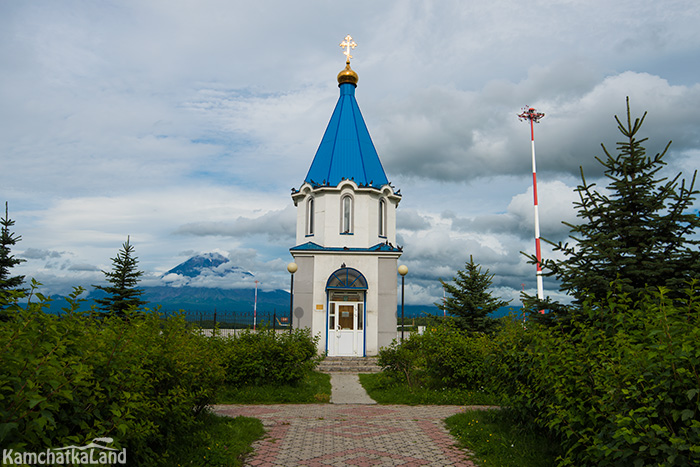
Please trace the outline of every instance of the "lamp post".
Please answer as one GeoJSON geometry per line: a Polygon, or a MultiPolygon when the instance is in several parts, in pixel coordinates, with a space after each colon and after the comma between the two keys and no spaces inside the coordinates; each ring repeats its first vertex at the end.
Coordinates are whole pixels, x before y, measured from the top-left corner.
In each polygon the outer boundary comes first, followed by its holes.
{"type": "Polygon", "coordinates": [[[254,309],[254,313],[253,328],[254,332],[256,330],[257,312],[257,305],[258,289],[258,285],[259,281],[255,279],[255,288],[254,309]]]}
{"type": "Polygon", "coordinates": [[[290,288],[290,299],[289,322],[289,333],[292,334],[293,312],[293,307],[294,285],[294,274],[298,269],[297,263],[292,262],[287,265],[287,269],[290,274],[291,279],[290,288]]]}
{"type": "Polygon", "coordinates": [[[401,324],[402,328],[401,333],[401,342],[403,342],[404,336],[404,300],[405,292],[404,294],[405,282],[405,276],[408,272],[408,266],[402,265],[398,268],[399,275],[400,274],[402,279],[401,284],[401,324]]]}

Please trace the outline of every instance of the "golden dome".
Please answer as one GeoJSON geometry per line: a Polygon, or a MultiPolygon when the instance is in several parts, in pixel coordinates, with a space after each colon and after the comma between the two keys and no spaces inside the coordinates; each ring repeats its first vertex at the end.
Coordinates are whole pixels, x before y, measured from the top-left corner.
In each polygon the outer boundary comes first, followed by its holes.
{"type": "Polygon", "coordinates": [[[339,84],[350,83],[354,85],[357,85],[359,78],[356,72],[351,69],[349,59],[346,63],[346,67],[338,74],[337,79],[339,84]]]}

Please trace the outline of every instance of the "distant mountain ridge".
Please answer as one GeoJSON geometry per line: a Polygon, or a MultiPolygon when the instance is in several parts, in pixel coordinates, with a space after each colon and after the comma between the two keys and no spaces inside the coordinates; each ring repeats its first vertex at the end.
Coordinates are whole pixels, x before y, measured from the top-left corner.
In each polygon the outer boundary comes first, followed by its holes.
{"type": "MultiPolygon", "coordinates": [[[[229,289],[184,286],[180,287],[158,286],[156,287],[143,287],[144,293],[141,298],[148,302],[150,307],[159,306],[166,311],[212,311],[217,310],[221,311],[252,312],[255,305],[255,288],[229,289]]],[[[289,309],[289,292],[281,290],[276,290],[267,292],[258,290],[257,310],[261,312],[283,312],[289,309]]]]}
{"type": "MultiPolygon", "coordinates": [[[[232,264],[230,260],[216,252],[196,255],[179,264],[162,275],[165,285],[157,286],[139,286],[143,292],[141,299],[147,302],[145,306],[151,309],[159,307],[164,311],[211,312],[216,311],[242,313],[252,313],[255,306],[255,288],[245,286],[254,277],[252,273],[232,264]],[[191,284],[197,283],[197,278],[226,277],[231,279],[230,284],[240,286],[236,288],[205,287],[191,284]]],[[[271,291],[258,290],[257,309],[258,313],[275,313],[279,315],[288,313],[290,297],[287,291],[278,289],[271,291]]],[[[431,303],[426,305],[405,305],[403,314],[407,319],[428,314],[443,316],[443,312],[431,303]]],[[[79,310],[86,311],[95,303],[95,299],[106,296],[102,290],[92,289],[86,296],[79,310]]],[[[54,312],[68,306],[64,296],[51,296],[54,301],[51,308],[54,312]]],[[[513,308],[517,312],[520,307],[502,307],[493,313],[493,317],[506,316],[513,308]]],[[[397,308],[397,318],[401,315],[400,304],[397,308]]]]}

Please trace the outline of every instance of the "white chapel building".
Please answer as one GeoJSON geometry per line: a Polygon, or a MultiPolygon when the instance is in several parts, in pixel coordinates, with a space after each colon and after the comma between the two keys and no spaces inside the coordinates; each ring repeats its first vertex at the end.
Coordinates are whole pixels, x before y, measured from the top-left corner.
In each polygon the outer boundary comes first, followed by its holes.
{"type": "Polygon", "coordinates": [[[338,75],[340,96],[315,156],[301,187],[293,190],[292,199],[297,210],[296,245],[289,250],[298,268],[294,276],[293,312],[293,327],[309,327],[314,335],[320,335],[319,352],[332,356],[376,356],[380,347],[388,346],[397,334],[397,261],[403,252],[396,244],[396,211],[402,196],[389,183],[355,98],[358,76],[350,67],[348,46],[346,67],[338,75]]]}

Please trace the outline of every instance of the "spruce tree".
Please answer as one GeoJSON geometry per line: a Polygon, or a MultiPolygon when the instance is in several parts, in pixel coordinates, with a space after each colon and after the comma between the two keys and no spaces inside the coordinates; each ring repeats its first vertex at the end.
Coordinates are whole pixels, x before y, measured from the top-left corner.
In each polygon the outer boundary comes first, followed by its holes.
{"type": "Polygon", "coordinates": [[[474,263],[472,255],[465,265],[465,269],[457,271],[457,276],[453,278],[454,284],[440,280],[444,289],[449,295],[444,301],[434,304],[440,309],[456,317],[456,322],[460,328],[473,333],[481,332],[486,333],[492,332],[497,324],[496,320],[487,315],[501,307],[506,306],[509,302],[493,296],[488,290],[491,285],[494,275],[489,273],[489,269],[482,271],[481,265],[474,263]]]}
{"type": "Polygon", "coordinates": [[[124,316],[125,312],[129,310],[135,309],[147,303],[139,298],[143,293],[143,290],[135,288],[144,272],[137,269],[138,260],[134,255],[134,247],[130,243],[129,236],[124,244],[116,257],[112,259],[113,266],[112,271],[102,271],[105,275],[109,286],[104,286],[92,285],[97,289],[105,292],[109,295],[104,298],[99,298],[95,300],[101,310],[117,313],[119,316],[124,316]]]}
{"type": "Polygon", "coordinates": [[[573,297],[575,303],[581,303],[589,295],[604,300],[614,280],[619,291],[629,294],[634,300],[645,287],[665,286],[679,296],[689,280],[700,277],[700,254],[696,232],[700,223],[700,216],[691,210],[698,191],[694,189],[697,170],[689,183],[678,174],[671,179],[662,176],[661,171],[666,164],[664,160],[671,143],[653,157],[647,156],[643,144],[648,138],[636,139],[647,113],[632,122],[627,98],[627,119],[624,123],[615,115],[619,130],[625,139],[617,144],[618,155],[612,155],[603,144],[604,158],[595,157],[605,167],[604,174],[609,181],[605,190],[597,190],[595,183],[588,183],[581,168],[582,183],[576,188],[580,201],[574,203],[581,221],[578,225],[564,223],[571,229],[570,236],[576,243],[552,243],[555,252],[564,253],[564,260],[546,260],[543,265],[546,275],[555,276],[560,282],[560,289],[573,297]]]}
{"type": "Polygon", "coordinates": [[[6,201],[5,206],[5,217],[0,219],[0,307],[7,305],[8,300],[11,290],[24,291],[18,288],[24,283],[24,276],[11,276],[11,268],[26,260],[16,258],[11,252],[11,247],[21,240],[21,236],[16,235],[9,229],[16,223],[9,218],[8,209],[8,204],[6,201]]]}

